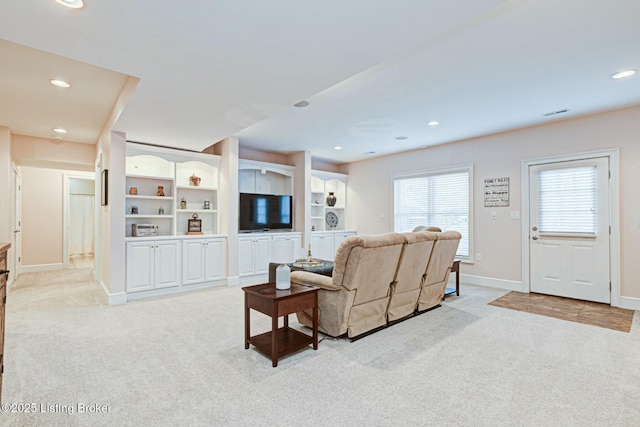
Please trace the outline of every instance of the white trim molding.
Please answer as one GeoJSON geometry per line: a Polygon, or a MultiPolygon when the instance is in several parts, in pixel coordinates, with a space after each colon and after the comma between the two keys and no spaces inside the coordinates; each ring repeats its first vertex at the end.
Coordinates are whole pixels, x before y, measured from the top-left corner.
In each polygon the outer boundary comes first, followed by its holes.
{"type": "Polygon", "coordinates": [[[122,305],[127,303],[127,294],[123,292],[119,293],[111,294],[108,295],[108,302],[109,306],[122,305]]]}
{"type": "Polygon", "coordinates": [[[640,298],[628,297],[620,297],[620,303],[619,307],[622,308],[632,310],[640,311],[640,298]]]}
{"type": "Polygon", "coordinates": [[[240,285],[240,281],[239,276],[234,276],[230,277],[227,277],[227,286],[232,287],[238,286],[240,285]]]}
{"type": "Polygon", "coordinates": [[[529,212],[530,208],[529,199],[530,195],[529,186],[529,167],[537,164],[569,161],[602,157],[608,157],[610,174],[609,186],[610,194],[610,224],[611,228],[610,239],[610,280],[611,284],[610,305],[616,307],[621,307],[620,282],[620,195],[619,172],[619,148],[610,149],[556,156],[521,160],[522,226],[521,230],[522,248],[522,276],[523,292],[530,292],[530,255],[529,240],[530,218],[529,212]]]}
{"type": "MultiPolygon", "coordinates": [[[[460,274],[460,284],[466,284],[486,287],[522,292],[529,292],[522,282],[488,277],[464,274],[460,274]]],[[[451,274],[448,286],[451,287],[455,287],[455,276],[451,274]],[[454,277],[452,282],[451,277],[454,277]]]]}
{"type": "Polygon", "coordinates": [[[63,263],[52,263],[50,264],[45,264],[22,266],[21,273],[26,273],[41,272],[50,271],[63,270],[63,263]]]}
{"type": "Polygon", "coordinates": [[[119,293],[115,293],[111,294],[103,281],[98,282],[104,292],[109,306],[120,305],[127,303],[127,298],[126,293],[123,292],[119,293]]]}

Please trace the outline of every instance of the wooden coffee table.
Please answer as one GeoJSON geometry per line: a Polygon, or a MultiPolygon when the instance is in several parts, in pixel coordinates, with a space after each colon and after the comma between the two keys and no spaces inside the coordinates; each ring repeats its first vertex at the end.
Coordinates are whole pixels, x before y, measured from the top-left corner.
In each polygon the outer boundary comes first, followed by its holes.
{"type": "Polygon", "coordinates": [[[318,287],[292,284],[289,290],[277,290],[274,283],[267,283],[252,286],[243,287],[244,294],[245,334],[245,350],[252,344],[259,351],[272,359],[272,366],[276,368],[279,358],[313,344],[313,349],[318,350],[318,287]],[[313,314],[312,336],[288,327],[288,315],[297,312],[312,309],[313,314]],[[272,327],[271,331],[252,337],[250,333],[250,308],[272,317],[272,327]],[[278,329],[278,319],[284,315],[284,326],[278,329]]]}

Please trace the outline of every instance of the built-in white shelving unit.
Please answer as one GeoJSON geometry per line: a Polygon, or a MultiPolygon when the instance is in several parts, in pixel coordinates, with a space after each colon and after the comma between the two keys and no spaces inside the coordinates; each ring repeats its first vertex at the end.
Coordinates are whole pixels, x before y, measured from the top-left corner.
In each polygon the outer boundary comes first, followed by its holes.
{"type": "Polygon", "coordinates": [[[347,183],[347,175],[330,172],[316,171],[312,171],[311,180],[310,210],[311,216],[312,231],[334,231],[346,229],[347,183]],[[336,202],[334,206],[329,206],[327,199],[331,192],[336,198],[336,202]],[[337,222],[333,223],[328,220],[328,216],[336,215],[337,222]]]}
{"type": "Polygon", "coordinates": [[[124,214],[126,226],[126,283],[127,299],[134,299],[198,288],[226,284],[227,237],[219,234],[218,195],[220,160],[217,156],[128,143],[125,161],[126,183],[126,210],[124,214]],[[132,228],[133,224],[152,224],[158,226],[158,235],[139,237],[133,237],[132,228]],[[201,235],[187,235],[188,222],[195,215],[201,222],[201,235]],[[189,178],[194,176],[201,178],[197,183],[189,178]]]}
{"type": "Polygon", "coordinates": [[[135,154],[141,148],[130,148],[131,154],[126,156],[126,237],[132,237],[132,224],[147,223],[157,224],[160,236],[177,235],[186,235],[188,230],[188,221],[196,214],[201,223],[203,235],[210,235],[219,233],[218,196],[219,168],[219,157],[197,153],[184,153],[169,155],[165,152],[154,154],[135,154]],[[200,178],[199,184],[195,185],[191,179],[192,175],[200,178]],[[157,196],[159,187],[163,187],[164,196],[157,196]],[[197,156],[200,160],[188,160],[197,156]],[[186,203],[184,209],[182,201],[186,203]]]}

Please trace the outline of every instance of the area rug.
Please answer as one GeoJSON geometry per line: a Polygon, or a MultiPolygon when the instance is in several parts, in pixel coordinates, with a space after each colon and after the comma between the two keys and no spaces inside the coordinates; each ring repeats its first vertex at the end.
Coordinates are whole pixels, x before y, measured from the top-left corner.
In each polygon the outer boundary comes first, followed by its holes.
{"type": "Polygon", "coordinates": [[[626,332],[630,332],[634,311],[615,307],[605,304],[533,293],[525,293],[512,291],[488,304],[495,306],[564,320],[626,332]]]}

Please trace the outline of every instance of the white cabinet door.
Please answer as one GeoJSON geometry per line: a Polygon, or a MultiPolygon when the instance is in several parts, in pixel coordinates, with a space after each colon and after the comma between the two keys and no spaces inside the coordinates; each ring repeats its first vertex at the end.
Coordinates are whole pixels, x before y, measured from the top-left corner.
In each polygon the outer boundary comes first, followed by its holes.
{"type": "Polygon", "coordinates": [[[299,253],[301,245],[301,236],[296,234],[297,235],[285,236],[274,236],[271,243],[271,255],[270,262],[279,263],[291,263],[295,261],[295,259],[299,258],[299,253]]]}
{"type": "Polygon", "coordinates": [[[205,240],[203,239],[184,240],[182,245],[183,249],[183,260],[182,264],[183,272],[182,276],[184,285],[190,284],[199,283],[204,281],[204,271],[203,267],[204,263],[204,256],[205,240]]]}
{"type": "Polygon", "coordinates": [[[238,241],[239,251],[239,276],[244,276],[268,273],[268,268],[270,257],[271,236],[252,236],[250,237],[239,237],[238,241]]]}
{"type": "Polygon", "coordinates": [[[126,256],[127,260],[126,285],[127,292],[134,292],[166,287],[179,286],[180,255],[179,240],[168,240],[164,241],[151,241],[127,242],[126,256]]]}
{"type": "Polygon", "coordinates": [[[177,240],[168,240],[164,241],[155,241],[155,273],[154,288],[161,288],[179,286],[180,256],[180,242],[177,240]]]}
{"type": "Polygon", "coordinates": [[[126,286],[127,292],[132,292],[148,290],[153,288],[154,272],[154,249],[155,243],[148,241],[143,241],[139,242],[128,242],[126,246],[127,271],[126,274],[126,286]]]}
{"type": "Polygon", "coordinates": [[[334,260],[334,245],[333,234],[329,233],[317,233],[311,235],[311,252],[313,257],[325,260],[334,260]]]}
{"type": "Polygon", "coordinates": [[[255,239],[254,248],[254,274],[264,274],[268,273],[268,268],[270,257],[270,247],[271,241],[270,237],[259,237],[255,239]]]}
{"type": "Polygon", "coordinates": [[[226,270],[226,243],[225,239],[207,239],[205,243],[204,270],[205,280],[215,280],[224,278],[226,270]]]}
{"type": "Polygon", "coordinates": [[[254,268],[253,269],[254,257],[253,253],[254,251],[254,237],[245,238],[241,237],[238,239],[239,255],[238,262],[239,276],[244,276],[253,274],[254,268]]]}
{"type": "Polygon", "coordinates": [[[183,285],[199,283],[224,278],[226,270],[226,239],[214,238],[212,239],[191,239],[183,241],[183,254],[182,258],[183,276],[183,285]]]}
{"type": "Polygon", "coordinates": [[[334,256],[335,258],[335,253],[342,242],[345,239],[350,236],[352,236],[356,234],[355,232],[342,232],[338,233],[334,233],[334,256]]]}

